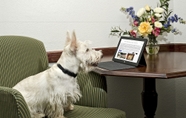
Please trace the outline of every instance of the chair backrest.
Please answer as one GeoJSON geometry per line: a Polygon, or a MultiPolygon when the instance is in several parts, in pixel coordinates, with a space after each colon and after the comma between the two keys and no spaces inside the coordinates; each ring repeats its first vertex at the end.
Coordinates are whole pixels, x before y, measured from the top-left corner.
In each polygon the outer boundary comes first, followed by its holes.
{"type": "Polygon", "coordinates": [[[42,71],[48,68],[48,60],[45,48],[42,42],[38,40],[29,37],[19,36],[0,36],[0,86],[12,87],[20,81],[25,78],[29,76],[33,75],[42,71]]]}

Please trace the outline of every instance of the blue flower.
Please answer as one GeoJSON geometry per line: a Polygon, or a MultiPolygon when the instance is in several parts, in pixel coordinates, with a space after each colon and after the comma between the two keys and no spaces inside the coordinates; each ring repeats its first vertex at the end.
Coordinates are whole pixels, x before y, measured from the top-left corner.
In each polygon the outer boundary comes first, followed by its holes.
{"type": "Polygon", "coordinates": [[[130,8],[126,8],[125,12],[128,12],[131,17],[135,20],[137,20],[138,19],[136,15],[135,14],[135,10],[134,12],[133,7],[128,7],[130,8]]]}
{"type": "Polygon", "coordinates": [[[136,15],[134,14],[132,14],[131,17],[135,20],[136,19],[136,15]]]}
{"type": "Polygon", "coordinates": [[[171,26],[170,21],[169,19],[163,26],[166,28],[169,28],[167,27],[171,26]]]}
{"type": "Polygon", "coordinates": [[[176,32],[176,31],[175,27],[173,30],[172,28],[172,32],[176,32]]]}
{"type": "Polygon", "coordinates": [[[131,9],[129,12],[129,16],[130,14],[132,16],[134,13],[133,9],[132,11],[131,9]]]}
{"type": "Polygon", "coordinates": [[[140,22],[140,18],[135,15],[133,18],[135,20],[139,22],[140,22]]]}
{"type": "Polygon", "coordinates": [[[131,10],[128,8],[127,7],[126,12],[129,12],[131,10]]]}
{"type": "Polygon", "coordinates": [[[174,16],[169,17],[168,20],[169,21],[173,22],[171,23],[178,22],[179,18],[175,13],[174,16]]]}
{"type": "Polygon", "coordinates": [[[166,28],[170,27],[169,26],[169,24],[164,24],[163,26],[166,28]]]}
{"type": "Polygon", "coordinates": [[[129,7],[130,10],[133,10],[133,7],[129,7]]]}
{"type": "Polygon", "coordinates": [[[174,15],[176,23],[178,21],[178,17],[175,13],[174,15]]]}
{"type": "Polygon", "coordinates": [[[130,8],[126,8],[126,12],[130,12],[133,11],[133,7],[128,7],[130,8]]]}
{"type": "Polygon", "coordinates": [[[174,16],[171,16],[171,18],[172,24],[175,20],[174,16]]]}
{"type": "Polygon", "coordinates": [[[178,29],[175,28],[170,31],[176,35],[180,33],[179,32],[178,29]]]}

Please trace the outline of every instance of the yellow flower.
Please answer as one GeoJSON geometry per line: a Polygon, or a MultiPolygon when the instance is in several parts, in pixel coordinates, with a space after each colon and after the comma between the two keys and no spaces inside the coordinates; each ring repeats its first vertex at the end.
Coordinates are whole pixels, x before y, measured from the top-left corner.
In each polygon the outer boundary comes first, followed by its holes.
{"type": "Polygon", "coordinates": [[[141,22],[139,27],[138,28],[140,35],[142,35],[144,37],[149,36],[147,35],[151,33],[153,29],[149,22],[141,22]]]}
{"type": "Polygon", "coordinates": [[[150,11],[151,9],[148,4],[147,6],[146,4],[145,9],[146,11],[150,11]]]}
{"type": "Polygon", "coordinates": [[[149,22],[153,21],[152,20],[152,18],[150,17],[146,20],[149,22]]]}

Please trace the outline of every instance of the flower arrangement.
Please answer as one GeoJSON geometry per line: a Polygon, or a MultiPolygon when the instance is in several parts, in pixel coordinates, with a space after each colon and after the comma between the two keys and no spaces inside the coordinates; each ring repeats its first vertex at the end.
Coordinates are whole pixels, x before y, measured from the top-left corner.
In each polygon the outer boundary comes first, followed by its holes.
{"type": "Polygon", "coordinates": [[[119,27],[112,27],[110,35],[117,36],[128,35],[134,37],[148,38],[148,44],[155,44],[157,43],[157,39],[156,38],[160,35],[161,35],[165,32],[169,33],[172,32],[173,34],[177,34],[181,33],[175,28],[173,28],[172,23],[174,23],[178,22],[182,24],[186,24],[186,20],[185,22],[181,17],[180,18],[177,14],[171,15],[173,11],[171,10],[169,10],[169,1],[171,0],[159,0],[160,3],[158,4],[156,8],[152,9],[149,5],[147,5],[139,10],[136,14],[133,7],[126,8],[122,7],[120,10],[125,13],[129,15],[131,19],[131,22],[132,30],[129,31],[125,30],[125,31],[123,30],[119,27]]]}

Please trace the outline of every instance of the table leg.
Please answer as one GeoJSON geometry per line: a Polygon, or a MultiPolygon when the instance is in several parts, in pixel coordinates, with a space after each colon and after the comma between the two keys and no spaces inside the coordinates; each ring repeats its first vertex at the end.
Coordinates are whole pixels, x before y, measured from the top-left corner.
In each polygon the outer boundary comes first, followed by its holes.
{"type": "Polygon", "coordinates": [[[157,104],[158,96],[156,92],[156,79],[150,78],[144,78],[143,83],[142,99],[142,105],[144,110],[145,118],[154,118],[156,109],[157,108],[157,104]]]}

